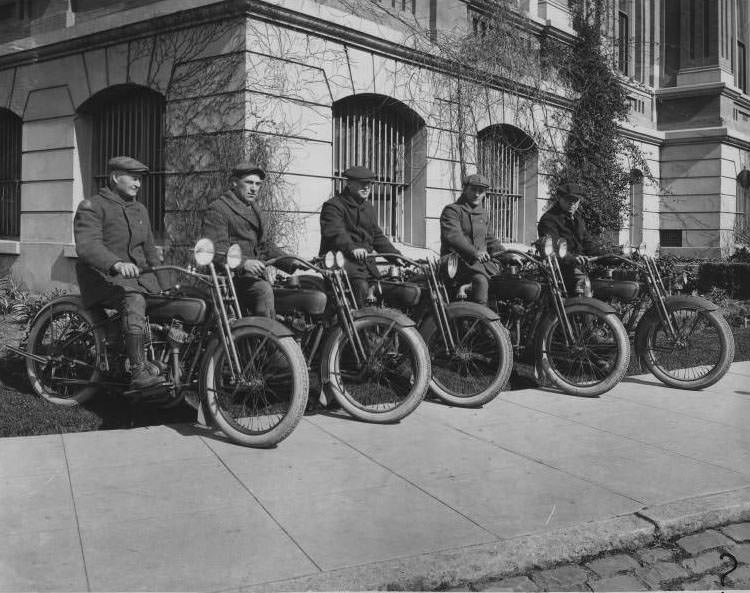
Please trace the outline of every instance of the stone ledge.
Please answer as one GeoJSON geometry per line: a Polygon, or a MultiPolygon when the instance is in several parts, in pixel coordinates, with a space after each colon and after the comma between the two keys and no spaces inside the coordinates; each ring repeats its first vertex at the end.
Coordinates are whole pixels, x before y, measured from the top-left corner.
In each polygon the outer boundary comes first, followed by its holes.
{"type": "Polygon", "coordinates": [[[8,240],[0,240],[0,255],[20,255],[20,241],[8,240]]]}

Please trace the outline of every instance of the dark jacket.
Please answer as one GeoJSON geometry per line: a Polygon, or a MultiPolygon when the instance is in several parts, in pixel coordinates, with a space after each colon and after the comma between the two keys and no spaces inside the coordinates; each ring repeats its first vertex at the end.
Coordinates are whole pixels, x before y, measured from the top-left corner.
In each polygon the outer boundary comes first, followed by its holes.
{"type": "Polygon", "coordinates": [[[352,195],[346,187],[343,192],[334,196],[323,204],[320,216],[321,238],[319,256],[329,251],[342,251],[351,264],[347,266],[347,272],[354,277],[378,276],[377,269],[373,264],[363,265],[352,262],[352,252],[358,248],[365,248],[368,252],[387,253],[400,253],[385,235],[378,224],[375,210],[369,201],[352,195]]]}
{"type": "MultiPolygon", "coordinates": [[[[258,259],[263,260],[286,255],[284,251],[265,239],[265,219],[255,202],[248,203],[231,191],[227,191],[212,202],[206,211],[201,235],[212,240],[217,251],[214,261],[221,265],[225,259],[225,254],[229,246],[236,243],[240,246],[242,253],[242,263],[248,259],[258,259]]],[[[281,264],[282,269],[288,269],[289,265],[281,264]]]]}
{"type": "Polygon", "coordinates": [[[549,236],[554,240],[561,238],[566,239],[570,257],[577,255],[596,255],[599,251],[596,241],[589,235],[582,217],[578,213],[572,218],[558,204],[554,204],[551,208],[544,213],[538,222],[538,237],[549,236]]]}
{"type": "Polygon", "coordinates": [[[477,259],[477,254],[481,251],[489,251],[490,244],[497,241],[490,229],[489,218],[481,203],[474,208],[462,195],[456,202],[445,207],[442,212],[440,219],[441,241],[441,255],[446,255],[452,252],[458,253],[461,257],[459,261],[458,277],[471,273],[479,273],[491,275],[498,273],[498,267],[491,261],[480,263],[477,259]]]}
{"type": "Polygon", "coordinates": [[[131,279],[126,279],[112,273],[112,266],[118,262],[134,263],[140,268],[158,265],[160,261],[156,250],[146,206],[136,200],[125,200],[108,188],[101,188],[97,194],[79,203],[74,220],[74,235],[78,258],[76,270],[84,307],[89,307],[112,295],[112,287],[119,286],[127,290],[145,293],[161,291],[161,286],[155,274],[147,274],[131,279]]]}

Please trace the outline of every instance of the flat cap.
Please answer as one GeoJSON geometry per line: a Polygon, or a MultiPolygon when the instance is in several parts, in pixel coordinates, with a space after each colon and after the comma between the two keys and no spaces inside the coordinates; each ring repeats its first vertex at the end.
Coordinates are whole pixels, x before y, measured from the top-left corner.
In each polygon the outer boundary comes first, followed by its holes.
{"type": "Polygon", "coordinates": [[[375,174],[371,170],[366,167],[360,166],[355,166],[349,168],[343,172],[343,176],[348,179],[362,181],[371,180],[375,178],[375,174]]]}
{"type": "Polygon", "coordinates": [[[464,186],[469,186],[469,185],[488,188],[489,184],[487,178],[480,174],[476,173],[465,177],[463,182],[464,186]]]}
{"type": "Polygon", "coordinates": [[[149,170],[148,166],[131,157],[123,156],[116,156],[111,158],[110,158],[107,164],[107,170],[110,172],[115,171],[119,171],[135,173],[147,173],[149,170]]]}
{"type": "Polygon", "coordinates": [[[243,161],[243,162],[238,163],[232,168],[231,173],[233,177],[241,177],[255,173],[262,179],[266,178],[265,170],[260,166],[252,162],[243,161]]]}
{"type": "Polygon", "coordinates": [[[577,183],[570,182],[559,185],[556,191],[556,195],[558,198],[562,197],[571,200],[580,200],[585,198],[585,194],[582,187],[577,183]]]}

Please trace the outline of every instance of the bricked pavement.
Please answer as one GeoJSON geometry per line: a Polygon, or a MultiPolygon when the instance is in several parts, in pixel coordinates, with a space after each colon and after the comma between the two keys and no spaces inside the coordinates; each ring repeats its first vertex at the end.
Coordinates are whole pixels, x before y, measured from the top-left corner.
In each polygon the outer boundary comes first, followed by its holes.
{"type": "Polygon", "coordinates": [[[576,563],[565,564],[544,570],[527,571],[523,574],[496,580],[473,583],[450,591],[637,591],[660,590],[721,590],[720,575],[727,572],[732,565],[729,559],[719,557],[722,552],[729,552],[738,560],[737,568],[726,577],[723,589],[750,589],[750,522],[727,525],[672,539],[648,547],[605,554],[576,563]]]}

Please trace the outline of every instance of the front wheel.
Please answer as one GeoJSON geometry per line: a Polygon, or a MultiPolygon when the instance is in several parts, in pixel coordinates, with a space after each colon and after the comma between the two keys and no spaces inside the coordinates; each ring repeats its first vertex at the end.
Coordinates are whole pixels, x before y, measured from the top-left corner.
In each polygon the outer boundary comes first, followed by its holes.
{"type": "Polygon", "coordinates": [[[33,356],[26,359],[27,374],[34,391],[40,396],[52,403],[67,406],[75,406],[88,400],[97,393],[97,382],[101,380],[101,374],[97,367],[98,354],[102,339],[97,333],[94,320],[75,303],[68,301],[53,303],[36,318],[29,332],[27,351],[33,356]]]}
{"type": "Polygon", "coordinates": [[[656,310],[649,311],[637,328],[635,344],[637,353],[650,372],[665,384],[675,388],[695,390],[704,388],[714,384],[726,374],[734,357],[735,345],[731,329],[722,315],[715,311],[675,304],[668,305],[669,315],[677,335],[673,337],[662,321],[656,310]]]}
{"type": "Polygon", "coordinates": [[[353,346],[344,330],[338,325],[330,335],[322,352],[322,375],[326,395],[336,399],[343,409],[358,419],[375,423],[391,423],[399,421],[415,410],[426,394],[430,377],[430,362],[425,343],[416,328],[403,326],[391,318],[373,315],[356,319],[352,326],[359,337],[365,352],[365,359],[358,362],[353,346]]]}
{"type": "Polygon", "coordinates": [[[580,396],[593,397],[609,391],[624,377],[630,361],[630,346],[627,333],[622,323],[614,313],[606,313],[584,303],[565,306],[572,331],[573,342],[568,344],[558,315],[548,316],[541,322],[541,331],[537,345],[537,356],[543,370],[553,384],[566,393],[580,396]]]}
{"type": "Polygon", "coordinates": [[[481,406],[495,398],[508,381],[513,365],[513,348],[508,332],[499,320],[491,319],[480,311],[458,309],[448,304],[447,314],[455,345],[452,349],[447,348],[442,334],[433,317],[427,319],[420,330],[430,353],[432,370],[431,391],[442,400],[453,405],[465,407],[481,406]]]}
{"type": "Polygon", "coordinates": [[[205,355],[201,384],[209,413],[217,426],[234,442],[241,445],[262,448],[272,447],[287,437],[295,428],[303,416],[308,396],[308,374],[304,357],[298,345],[292,337],[279,337],[259,327],[244,326],[233,329],[232,334],[239,360],[241,371],[238,376],[234,376],[224,345],[220,340],[205,355]]]}

